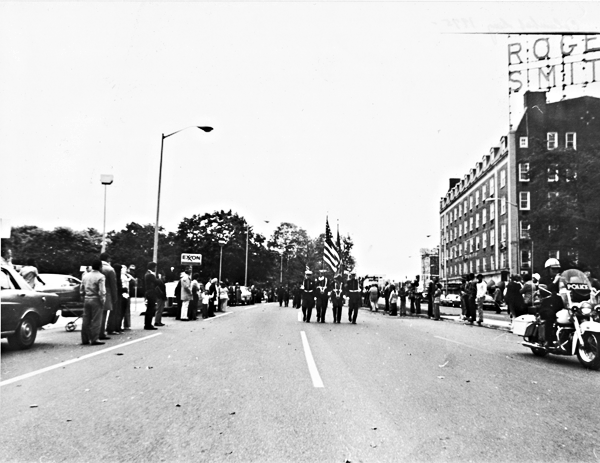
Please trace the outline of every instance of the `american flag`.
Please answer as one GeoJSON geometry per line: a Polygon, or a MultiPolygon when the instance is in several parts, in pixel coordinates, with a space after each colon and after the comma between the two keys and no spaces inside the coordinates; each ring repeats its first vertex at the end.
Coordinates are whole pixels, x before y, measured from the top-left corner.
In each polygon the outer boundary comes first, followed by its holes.
{"type": "Polygon", "coordinates": [[[339,253],[333,241],[333,238],[328,221],[328,218],[326,218],[326,226],[324,248],[324,261],[329,265],[333,272],[336,272],[340,263],[340,258],[339,253]]]}

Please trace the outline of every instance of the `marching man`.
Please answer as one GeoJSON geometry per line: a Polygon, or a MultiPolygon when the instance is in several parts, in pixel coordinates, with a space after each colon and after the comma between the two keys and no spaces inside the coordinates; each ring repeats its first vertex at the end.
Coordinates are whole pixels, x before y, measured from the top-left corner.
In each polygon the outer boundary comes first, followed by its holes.
{"type": "Polygon", "coordinates": [[[334,323],[340,323],[341,321],[342,308],[344,301],[342,275],[339,274],[334,277],[334,284],[333,288],[331,292],[331,297],[333,312],[334,323]]]}
{"type": "Polygon", "coordinates": [[[328,302],[328,280],[323,274],[323,269],[321,274],[318,279],[316,285],[317,285],[316,298],[317,318],[317,322],[324,323],[328,302]]]}
{"type": "Polygon", "coordinates": [[[305,277],[301,289],[302,301],[303,321],[309,323],[314,306],[315,290],[315,281],[311,278],[312,272],[307,269],[305,273],[305,277]]]}

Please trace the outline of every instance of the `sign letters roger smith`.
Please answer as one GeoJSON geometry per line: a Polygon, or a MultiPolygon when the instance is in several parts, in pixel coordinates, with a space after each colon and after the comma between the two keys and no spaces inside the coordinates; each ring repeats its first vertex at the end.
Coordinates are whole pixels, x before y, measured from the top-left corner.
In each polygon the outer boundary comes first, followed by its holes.
{"type": "Polygon", "coordinates": [[[202,255],[198,254],[182,253],[181,256],[181,264],[184,265],[186,264],[191,265],[201,265],[202,261],[202,255]]]}
{"type": "Polygon", "coordinates": [[[600,81],[600,66],[596,66],[600,58],[600,35],[561,35],[557,34],[548,36],[534,35],[522,35],[510,38],[508,46],[508,57],[510,94],[528,90],[545,90],[557,87],[565,88],[571,86],[584,85],[600,81]]]}

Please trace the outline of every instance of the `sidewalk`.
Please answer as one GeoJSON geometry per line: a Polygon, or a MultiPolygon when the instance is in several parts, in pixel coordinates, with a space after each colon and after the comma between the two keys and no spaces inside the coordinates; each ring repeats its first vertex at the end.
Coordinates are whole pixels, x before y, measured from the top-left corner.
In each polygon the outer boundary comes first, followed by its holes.
{"type": "MultiPolygon", "coordinates": [[[[484,310],[484,319],[482,325],[483,327],[507,331],[511,331],[511,321],[509,316],[506,312],[505,307],[501,314],[484,310]]],[[[465,322],[461,320],[461,309],[459,308],[442,306],[440,308],[440,316],[442,320],[464,324],[465,322]]],[[[413,317],[428,318],[427,313],[427,304],[421,304],[421,314],[408,315],[413,317]]],[[[369,310],[369,307],[360,307],[364,310],[369,310]]],[[[379,313],[386,314],[381,308],[379,313]]]]}

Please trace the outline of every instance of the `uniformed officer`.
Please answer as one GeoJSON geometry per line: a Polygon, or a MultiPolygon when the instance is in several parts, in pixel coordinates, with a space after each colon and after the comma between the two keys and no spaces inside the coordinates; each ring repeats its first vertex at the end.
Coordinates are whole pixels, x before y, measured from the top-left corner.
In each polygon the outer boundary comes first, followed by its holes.
{"type": "MultiPolygon", "coordinates": [[[[325,316],[328,304],[329,297],[328,296],[329,294],[328,279],[321,273],[316,283],[317,288],[316,293],[317,322],[324,323],[325,321],[325,316]]],[[[321,272],[325,272],[322,269],[321,272]]]]}
{"type": "Polygon", "coordinates": [[[301,289],[302,301],[303,321],[309,323],[314,306],[315,302],[315,282],[312,277],[312,273],[310,270],[306,270],[305,275],[301,289]]]}
{"type": "Polygon", "coordinates": [[[355,278],[356,276],[355,272],[350,272],[350,278],[346,284],[346,290],[349,297],[349,307],[348,314],[349,322],[356,324],[356,320],[359,308],[361,296],[361,293],[358,280],[355,278]]]}
{"type": "Polygon", "coordinates": [[[332,302],[334,323],[340,323],[341,321],[342,307],[344,303],[344,294],[343,289],[342,274],[337,274],[334,279],[334,284],[330,294],[330,297],[332,302]]]}

